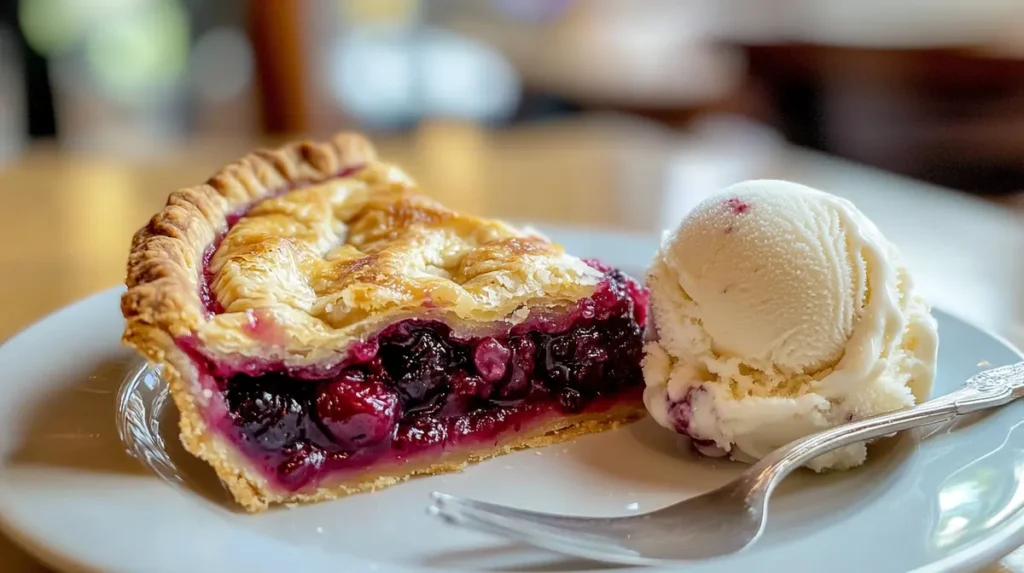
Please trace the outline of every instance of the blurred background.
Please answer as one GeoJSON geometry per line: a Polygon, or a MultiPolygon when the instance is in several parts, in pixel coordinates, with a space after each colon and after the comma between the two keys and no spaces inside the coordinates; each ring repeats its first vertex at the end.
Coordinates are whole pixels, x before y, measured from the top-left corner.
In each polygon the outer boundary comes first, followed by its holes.
{"type": "MultiPolygon", "coordinates": [[[[163,205],[170,190],[197,183],[254,147],[346,129],[368,131],[384,157],[405,167],[427,191],[455,209],[540,224],[554,239],[584,250],[598,228],[630,257],[623,268],[641,274],[662,230],[675,225],[693,204],[725,185],[749,178],[787,178],[850,198],[901,248],[924,293],[939,307],[1024,344],[1024,0],[0,0],[0,343],[50,310],[122,282],[130,237],[163,205]]],[[[0,571],[48,571],[0,536],[0,571]]],[[[1024,549],[989,571],[1024,573],[1024,549]]]]}
{"type": "Polygon", "coordinates": [[[397,133],[441,121],[492,127],[545,121],[596,112],[622,112],[682,130],[710,114],[730,114],[759,121],[792,143],[966,191],[1005,195],[1024,189],[1024,12],[1018,0],[627,0],[3,0],[0,17],[0,155],[13,158],[31,139],[55,140],[63,146],[115,154],[144,154],[195,136],[247,137],[268,134],[318,134],[345,128],[397,133]]]}
{"type": "Polygon", "coordinates": [[[120,282],[130,237],[163,203],[170,190],[202,181],[221,165],[256,147],[348,129],[368,132],[385,158],[405,167],[429,193],[456,209],[545,225],[585,227],[655,238],[702,198],[726,185],[748,178],[788,178],[851,198],[903,249],[935,303],[1024,341],[1024,258],[1024,211],[1024,6],[1017,0],[392,0],[0,0],[0,271],[1,339],[55,306],[120,282]]]}

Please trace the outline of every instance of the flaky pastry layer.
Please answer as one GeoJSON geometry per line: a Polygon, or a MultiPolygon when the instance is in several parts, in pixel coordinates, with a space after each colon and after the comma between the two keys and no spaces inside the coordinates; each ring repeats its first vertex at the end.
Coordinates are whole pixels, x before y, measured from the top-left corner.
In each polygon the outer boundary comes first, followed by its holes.
{"type": "Polygon", "coordinates": [[[134,237],[122,310],[128,322],[124,338],[133,345],[152,327],[176,338],[189,337],[200,352],[218,361],[258,360],[293,367],[339,362],[352,343],[400,319],[429,315],[468,332],[501,321],[511,324],[524,320],[532,309],[568,307],[592,293],[602,274],[540,236],[491,220],[455,212],[428,198],[399,168],[379,161],[369,143],[359,135],[342,134],[326,144],[300,143],[272,151],[258,151],[223,169],[206,184],[173,192],[165,209],[134,237]],[[210,257],[204,276],[204,254],[210,257]]]}

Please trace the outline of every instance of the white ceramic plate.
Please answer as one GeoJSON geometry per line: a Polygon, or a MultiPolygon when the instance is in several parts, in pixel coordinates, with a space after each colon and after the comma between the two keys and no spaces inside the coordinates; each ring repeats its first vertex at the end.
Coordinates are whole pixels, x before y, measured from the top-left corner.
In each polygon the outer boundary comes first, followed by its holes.
{"type": "MultiPolygon", "coordinates": [[[[586,437],[568,445],[514,454],[485,462],[462,473],[418,480],[376,493],[323,504],[251,516],[235,511],[208,468],[183,453],[174,437],[173,408],[161,408],[159,379],[143,375],[127,398],[137,438],[165,437],[166,453],[158,440],[140,445],[156,453],[147,465],[160,469],[163,478],[126,453],[115,423],[119,387],[139,369],[139,362],[118,344],[121,325],[117,289],[92,296],[45,319],[0,347],[0,518],[6,533],[57,568],[114,571],[267,571],[577,571],[613,569],[442,525],[425,514],[428,492],[435,490],[534,509],[590,515],[619,515],[647,511],[718,486],[738,474],[743,467],[726,461],[695,458],[670,435],[647,421],[611,433],[586,437]]],[[[967,570],[989,563],[1024,543],[1024,431],[1024,401],[999,410],[878,443],[867,466],[843,474],[791,476],[773,499],[767,533],[755,547],[741,554],[686,567],[688,571],[886,572],[967,570]]],[[[1020,355],[1001,340],[940,312],[941,353],[936,393],[949,392],[978,370],[1019,360],[1020,355]]],[[[603,254],[611,262],[634,272],[647,263],[653,240],[577,232],[556,235],[570,250],[585,255],[603,254]]]]}

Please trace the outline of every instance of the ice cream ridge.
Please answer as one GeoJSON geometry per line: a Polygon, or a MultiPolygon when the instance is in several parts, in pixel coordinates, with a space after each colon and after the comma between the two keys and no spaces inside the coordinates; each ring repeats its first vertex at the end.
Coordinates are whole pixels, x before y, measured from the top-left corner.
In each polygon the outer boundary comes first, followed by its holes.
{"type": "MultiPolygon", "coordinates": [[[[928,398],[934,377],[938,344],[937,327],[928,303],[915,292],[914,284],[897,250],[850,201],[787,181],[759,180],[736,184],[701,202],[663,242],[646,277],[651,293],[651,319],[644,359],[645,403],[653,418],[661,425],[691,437],[694,445],[703,454],[752,461],[799,437],[849,421],[912,406],[928,398]]],[[[850,468],[864,463],[868,448],[861,442],[822,456],[806,464],[813,470],[850,468]]]]}

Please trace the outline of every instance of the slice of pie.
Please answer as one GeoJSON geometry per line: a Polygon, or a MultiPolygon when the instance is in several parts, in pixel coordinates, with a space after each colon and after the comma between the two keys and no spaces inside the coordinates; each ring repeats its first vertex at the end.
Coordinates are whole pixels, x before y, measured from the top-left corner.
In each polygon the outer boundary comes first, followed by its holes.
{"type": "Polygon", "coordinates": [[[371,145],[359,135],[343,134],[326,143],[299,143],[271,151],[258,151],[224,168],[205,184],[173,192],[165,208],[134,236],[122,308],[126,322],[124,341],[161,367],[181,416],[181,438],[189,452],[211,464],[242,507],[257,512],[274,503],[313,502],[381,488],[416,475],[454,471],[472,462],[520,448],[549,445],[643,416],[641,360],[647,293],[633,279],[600,263],[577,259],[540,236],[501,223],[452,211],[425,196],[401,170],[378,160],[371,145]]]}

